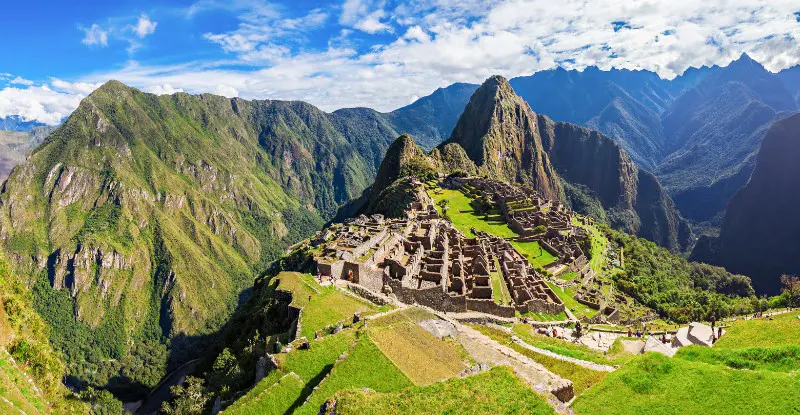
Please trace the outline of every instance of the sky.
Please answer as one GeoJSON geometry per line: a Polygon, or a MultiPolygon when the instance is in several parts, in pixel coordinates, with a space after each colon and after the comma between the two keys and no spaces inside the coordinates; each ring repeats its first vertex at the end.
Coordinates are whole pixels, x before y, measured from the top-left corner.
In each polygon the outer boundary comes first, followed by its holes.
{"type": "Polygon", "coordinates": [[[0,117],[15,116],[54,125],[70,114],[87,94],[111,78],[152,93],[203,92],[249,99],[305,100],[327,111],[348,107],[368,107],[383,111],[394,110],[453,82],[479,83],[495,73],[511,78],[557,67],[580,70],[588,66],[650,70],[669,80],[692,66],[725,65],[745,52],[773,72],[800,64],[800,0],[338,0],[334,1],[174,0],[85,0],[77,1],[3,0],[0,15],[0,117]]]}

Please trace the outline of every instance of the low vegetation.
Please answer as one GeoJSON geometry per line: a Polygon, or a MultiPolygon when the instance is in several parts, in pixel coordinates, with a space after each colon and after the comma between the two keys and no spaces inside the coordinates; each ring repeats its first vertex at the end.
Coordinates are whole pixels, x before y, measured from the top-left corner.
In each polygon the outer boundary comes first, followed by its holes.
{"type": "Polygon", "coordinates": [[[636,358],[620,369],[608,375],[603,382],[578,397],[572,407],[577,415],[636,414],[668,415],[675,414],[743,415],[757,414],[778,415],[800,412],[800,378],[789,374],[766,371],[736,370],[723,366],[667,357],[656,353],[649,353],[636,358]]]}
{"type": "Polygon", "coordinates": [[[800,345],[800,312],[796,311],[777,315],[771,318],[764,318],[749,320],[738,320],[733,322],[732,326],[726,329],[726,334],[715,344],[715,348],[724,349],[736,349],[754,347],[765,347],[787,345],[800,345]]]}
{"type": "Polygon", "coordinates": [[[429,386],[409,388],[399,392],[387,394],[356,390],[341,392],[335,396],[337,414],[345,415],[429,414],[461,414],[465,413],[480,414],[492,413],[503,414],[550,415],[555,413],[544,399],[535,393],[507,367],[496,367],[487,372],[465,378],[457,378],[429,386]]]}

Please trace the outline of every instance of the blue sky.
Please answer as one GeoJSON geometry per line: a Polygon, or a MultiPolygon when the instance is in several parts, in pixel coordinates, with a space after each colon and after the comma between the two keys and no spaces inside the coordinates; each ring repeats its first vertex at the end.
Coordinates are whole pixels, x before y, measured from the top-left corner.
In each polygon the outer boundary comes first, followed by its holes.
{"type": "Polygon", "coordinates": [[[800,63],[800,3],[796,0],[558,0],[557,5],[551,0],[418,0],[256,1],[252,0],[110,1],[28,1],[6,0],[0,10],[0,117],[15,115],[52,124],[69,114],[90,91],[112,78],[153,93],[208,92],[245,98],[306,100],[326,110],[360,105],[389,111],[453,82],[478,82],[495,73],[512,77],[561,66],[579,69],[590,66],[652,70],[669,79],[691,66],[726,64],[745,51],[774,72],[800,63]]]}

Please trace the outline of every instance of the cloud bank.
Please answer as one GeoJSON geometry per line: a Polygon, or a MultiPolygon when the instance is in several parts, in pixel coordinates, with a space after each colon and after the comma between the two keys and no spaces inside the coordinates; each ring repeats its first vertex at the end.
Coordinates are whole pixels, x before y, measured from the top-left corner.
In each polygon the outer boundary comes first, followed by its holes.
{"type": "MultiPolygon", "coordinates": [[[[112,78],[157,93],[169,93],[180,90],[194,93],[209,92],[246,98],[305,100],[328,111],[343,107],[364,106],[390,111],[452,82],[479,82],[494,73],[512,77],[561,66],[572,70],[592,66],[651,70],[666,78],[677,76],[690,66],[725,65],[745,51],[774,72],[800,63],[800,8],[796,0],[637,0],[562,0],[555,6],[551,0],[509,0],[505,1],[449,0],[393,2],[389,1],[347,0],[329,8],[311,10],[299,16],[291,16],[282,8],[243,1],[234,1],[240,22],[234,31],[201,34],[231,57],[223,62],[189,62],[179,65],[152,65],[131,61],[116,70],[97,72],[73,81],[91,86],[112,78]],[[325,47],[308,47],[308,40],[324,29],[330,37],[325,47]]],[[[187,17],[231,5],[210,0],[201,1],[185,11],[187,17]]],[[[90,27],[83,42],[94,45],[108,44],[100,27],[90,27]]],[[[135,34],[155,31],[155,23],[142,14],[135,34]]],[[[62,88],[65,111],[84,90],[73,94],[62,88]]],[[[37,97],[42,87],[32,86],[18,91],[31,90],[31,97],[37,97]]]]}

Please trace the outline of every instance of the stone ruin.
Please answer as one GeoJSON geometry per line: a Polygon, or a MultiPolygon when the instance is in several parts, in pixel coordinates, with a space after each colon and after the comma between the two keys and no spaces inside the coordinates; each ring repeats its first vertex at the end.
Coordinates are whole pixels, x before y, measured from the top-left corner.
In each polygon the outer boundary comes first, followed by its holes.
{"type": "Polygon", "coordinates": [[[445,219],[440,218],[430,197],[420,197],[407,206],[405,219],[387,219],[380,215],[360,216],[339,225],[334,225],[318,235],[311,243],[319,251],[315,257],[318,275],[346,279],[373,292],[384,292],[407,304],[419,304],[447,312],[462,312],[473,311],[504,317],[514,317],[517,311],[556,314],[564,311],[564,305],[529,262],[505,239],[479,232],[475,238],[468,238],[445,219]],[[492,277],[501,279],[512,300],[507,304],[498,304],[492,283],[492,277]]]}

